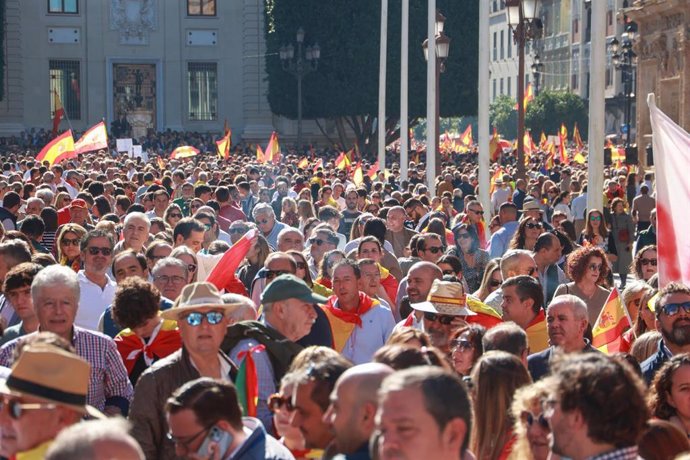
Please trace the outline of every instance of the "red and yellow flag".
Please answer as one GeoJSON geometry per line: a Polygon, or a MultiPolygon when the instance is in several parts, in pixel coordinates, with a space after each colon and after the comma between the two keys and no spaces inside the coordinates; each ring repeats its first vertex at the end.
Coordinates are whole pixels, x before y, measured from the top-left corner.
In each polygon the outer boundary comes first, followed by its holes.
{"type": "Polygon", "coordinates": [[[106,127],[104,122],[102,121],[88,129],[74,145],[75,151],[76,154],[108,148],[108,140],[106,127]]]}
{"type": "Polygon", "coordinates": [[[257,413],[259,386],[258,376],[255,362],[252,354],[265,352],[265,345],[258,344],[245,351],[241,351],[238,355],[238,359],[242,360],[238,372],[235,383],[239,402],[242,408],[244,416],[256,417],[257,413]]]}
{"type": "Polygon", "coordinates": [[[567,129],[563,123],[560,128],[559,137],[559,151],[561,164],[565,165],[569,163],[569,159],[568,159],[566,146],[567,140],[567,129]]]}
{"type": "Polygon", "coordinates": [[[305,157],[303,157],[299,162],[297,166],[301,169],[305,169],[309,166],[309,162],[307,158],[305,157]]]}
{"type": "Polygon", "coordinates": [[[231,130],[228,126],[224,137],[220,140],[216,142],[218,156],[227,160],[230,155],[230,149],[232,142],[232,135],[231,130]]]}
{"type": "Polygon", "coordinates": [[[165,170],[166,165],[165,164],[164,160],[159,156],[157,159],[157,163],[158,167],[162,170],[165,170]]]}
{"type": "Polygon", "coordinates": [[[321,158],[319,158],[314,165],[313,170],[314,173],[318,172],[319,167],[320,168],[323,169],[323,159],[321,158]]]}
{"type": "Polygon", "coordinates": [[[505,173],[505,172],[502,167],[499,166],[494,173],[491,178],[490,183],[490,195],[494,193],[495,187],[495,183],[496,179],[502,178],[505,173]]]}
{"type": "Polygon", "coordinates": [[[494,126],[493,135],[491,139],[489,147],[490,161],[497,162],[502,154],[502,148],[500,144],[500,140],[496,129],[494,126]]]}
{"type": "Polygon", "coordinates": [[[547,151],[548,149],[548,140],[543,130],[541,133],[539,147],[542,151],[547,151]]]}
{"type": "Polygon", "coordinates": [[[266,158],[262,149],[260,145],[257,144],[256,149],[256,155],[257,161],[263,164],[267,163],[266,162],[266,158]]]}
{"type": "Polygon", "coordinates": [[[265,153],[266,162],[272,162],[275,164],[279,164],[281,160],[281,156],[280,147],[278,141],[278,137],[277,132],[273,131],[269,140],[265,153]]]}
{"type": "Polygon", "coordinates": [[[353,182],[356,186],[360,186],[364,183],[362,165],[361,166],[361,161],[359,161],[356,166],[353,175],[353,182]]]}
{"type": "MultiPolygon", "coordinates": [[[[534,98],[534,93],[532,85],[530,82],[525,90],[523,101],[523,105],[525,112],[527,109],[528,103],[532,101],[534,98]]],[[[518,104],[516,103],[514,107],[515,110],[518,110],[518,104]]]]}
{"type": "Polygon", "coordinates": [[[463,133],[460,137],[460,141],[461,145],[467,147],[471,147],[473,143],[472,126],[472,124],[469,124],[463,133]]]}
{"type": "Polygon", "coordinates": [[[371,165],[367,173],[367,174],[373,182],[376,178],[379,170],[379,162],[378,160],[372,165],[371,165]]]}
{"type": "Polygon", "coordinates": [[[56,90],[53,90],[53,103],[54,107],[53,128],[52,132],[54,136],[57,134],[58,128],[61,120],[65,114],[64,108],[61,101],[59,96],[56,90]]]}
{"type": "Polygon", "coordinates": [[[180,146],[173,150],[170,157],[172,159],[179,159],[190,158],[195,156],[199,154],[199,150],[192,146],[185,145],[187,146],[180,146]]]}
{"type": "Polygon", "coordinates": [[[339,169],[344,170],[347,168],[349,168],[351,164],[350,160],[348,156],[345,152],[341,152],[341,153],[337,158],[335,161],[335,167],[339,169]]]}
{"type": "Polygon", "coordinates": [[[577,124],[578,123],[575,123],[573,131],[573,140],[576,145],[576,148],[578,152],[582,151],[584,147],[577,124]]]}
{"type": "Polygon", "coordinates": [[[51,141],[40,151],[36,157],[36,161],[41,162],[48,161],[51,166],[64,160],[76,157],[75,146],[71,130],[68,130],[51,141]]]}
{"type": "Polygon", "coordinates": [[[622,339],[623,333],[631,326],[632,322],[626,307],[622,303],[620,297],[616,288],[614,286],[592,329],[592,346],[605,353],[610,354],[621,351],[622,339]]]}

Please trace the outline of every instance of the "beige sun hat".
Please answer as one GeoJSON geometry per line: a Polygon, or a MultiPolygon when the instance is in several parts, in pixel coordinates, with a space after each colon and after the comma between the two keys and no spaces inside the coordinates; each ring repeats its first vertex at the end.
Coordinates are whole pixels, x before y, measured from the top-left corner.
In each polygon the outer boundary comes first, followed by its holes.
{"type": "Polygon", "coordinates": [[[476,314],[467,307],[466,300],[466,295],[461,285],[456,282],[438,280],[434,280],[427,298],[427,301],[418,303],[411,304],[412,308],[418,311],[456,316],[472,316],[476,314]]]}
{"type": "Polygon", "coordinates": [[[212,283],[204,282],[198,282],[186,285],[182,290],[180,294],[171,308],[160,313],[161,318],[172,320],[178,320],[181,314],[203,308],[207,308],[211,307],[225,310],[226,315],[242,305],[238,303],[223,303],[220,293],[212,283]]]}
{"type": "Polygon", "coordinates": [[[0,382],[0,393],[18,396],[27,396],[58,405],[67,407],[85,415],[101,419],[106,418],[99,410],[86,404],[88,391],[91,365],[81,357],[53,345],[41,343],[28,344],[19,356],[6,380],[0,382]]]}

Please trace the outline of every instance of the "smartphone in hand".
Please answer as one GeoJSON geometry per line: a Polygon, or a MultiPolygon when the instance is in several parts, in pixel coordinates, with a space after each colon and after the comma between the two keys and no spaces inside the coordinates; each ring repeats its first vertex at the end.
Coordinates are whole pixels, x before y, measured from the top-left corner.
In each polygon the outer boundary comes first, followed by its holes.
{"type": "Polygon", "coordinates": [[[221,429],[214,425],[210,430],[196,454],[202,458],[211,458],[211,451],[210,449],[211,445],[217,445],[216,449],[219,454],[218,458],[224,458],[227,454],[229,448],[233,441],[233,436],[228,432],[221,429]]]}

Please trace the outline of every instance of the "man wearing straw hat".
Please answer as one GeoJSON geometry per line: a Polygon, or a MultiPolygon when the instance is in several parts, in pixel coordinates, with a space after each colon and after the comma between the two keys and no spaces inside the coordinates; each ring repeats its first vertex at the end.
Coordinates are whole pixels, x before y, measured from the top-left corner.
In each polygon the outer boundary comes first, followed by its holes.
{"type": "Polygon", "coordinates": [[[2,434],[0,441],[0,454],[10,456],[15,454],[17,459],[42,459],[52,441],[61,430],[80,421],[85,416],[105,418],[98,410],[86,404],[90,370],[89,363],[75,354],[48,343],[32,343],[25,346],[8,377],[0,383],[0,430],[2,434]]]}
{"type": "Polygon", "coordinates": [[[422,325],[424,331],[429,334],[432,345],[447,353],[449,352],[449,341],[451,333],[459,327],[465,324],[464,317],[477,315],[466,306],[466,296],[461,284],[454,282],[437,280],[433,282],[426,301],[411,304],[412,309],[423,313],[422,325]]]}
{"type": "Polygon", "coordinates": [[[237,308],[238,304],[224,304],[219,292],[212,283],[200,282],[185,286],[171,309],[161,312],[161,318],[177,321],[182,341],[182,349],[156,362],[142,374],[136,386],[129,419],[132,424],[132,434],[142,447],[147,459],[168,459],[175,458],[175,445],[166,438],[167,428],[164,409],[166,401],[173,391],[187,382],[203,377],[232,381],[236,377],[237,367],[226,354],[221,351],[220,347],[230,322],[230,312],[237,308]]]}

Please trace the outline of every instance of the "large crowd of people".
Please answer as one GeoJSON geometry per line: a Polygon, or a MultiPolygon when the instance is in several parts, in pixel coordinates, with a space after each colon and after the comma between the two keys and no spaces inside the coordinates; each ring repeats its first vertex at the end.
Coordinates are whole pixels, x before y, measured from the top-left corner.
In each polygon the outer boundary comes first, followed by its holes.
{"type": "MultiPolygon", "coordinates": [[[[334,163],[335,154],[298,155],[286,150],[280,160],[265,164],[244,148],[234,149],[229,159],[203,153],[180,161],[153,153],[181,142],[176,132],[148,138],[149,160],[95,151],[57,164],[42,164],[20,150],[0,158],[0,457],[10,459],[491,459],[669,459],[690,450],[690,287],[680,283],[659,286],[653,175],[624,164],[603,169],[605,190],[587,190],[587,168],[575,162],[546,168],[543,155],[532,155],[526,177],[517,177],[514,160],[492,165],[491,204],[487,210],[478,199],[477,160],[472,153],[446,157],[435,183],[426,185],[424,163],[409,162],[409,177],[403,180],[393,152],[387,169],[375,170],[365,158],[361,175],[334,163]],[[605,353],[592,345],[593,329],[614,288],[630,316],[630,327],[620,336],[616,353],[605,353]],[[604,208],[587,210],[587,193],[603,194],[604,208]]],[[[29,149],[42,134],[33,132],[13,141],[29,149]]]]}

